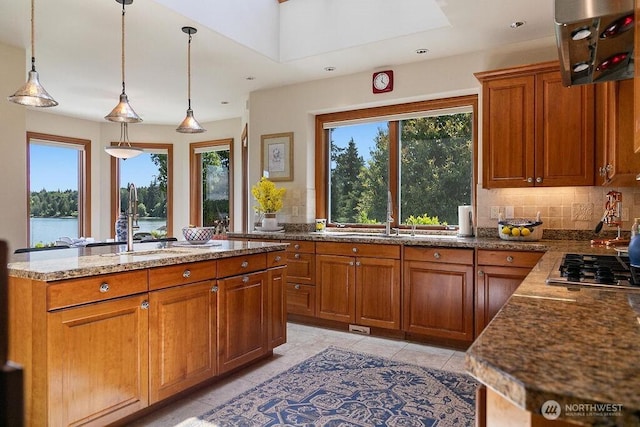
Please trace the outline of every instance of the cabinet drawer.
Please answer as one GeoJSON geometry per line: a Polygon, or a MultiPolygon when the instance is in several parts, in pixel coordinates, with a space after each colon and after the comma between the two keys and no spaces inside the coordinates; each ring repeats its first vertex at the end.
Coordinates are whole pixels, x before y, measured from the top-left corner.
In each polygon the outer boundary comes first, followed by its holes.
{"type": "Polygon", "coordinates": [[[283,243],[290,243],[286,250],[287,252],[294,253],[315,253],[315,242],[309,241],[283,241],[283,243]]]}
{"type": "Polygon", "coordinates": [[[315,316],[316,308],[316,291],[315,286],[293,283],[286,283],[286,297],[287,313],[310,316],[315,316]]]}
{"type": "Polygon", "coordinates": [[[134,271],[69,280],[53,283],[47,287],[47,306],[48,310],[52,310],[77,305],[101,301],[148,291],[147,274],[147,270],[138,270],[134,271]]]}
{"type": "Polygon", "coordinates": [[[473,249],[455,249],[435,247],[406,247],[404,251],[404,260],[427,261],[445,263],[466,264],[473,265],[473,257],[474,253],[473,249]]]}
{"type": "Polygon", "coordinates": [[[149,286],[151,290],[159,289],[202,281],[216,278],[216,261],[204,261],[155,268],[149,269],[149,286]]]}
{"type": "Polygon", "coordinates": [[[518,251],[486,250],[479,249],[477,255],[478,265],[510,266],[519,267],[531,267],[535,266],[544,253],[540,252],[518,251]]]}
{"type": "Polygon", "coordinates": [[[400,245],[373,244],[351,243],[319,242],[316,245],[316,253],[321,254],[370,257],[400,259],[400,245]]]}
{"type": "Polygon", "coordinates": [[[282,266],[286,265],[286,256],[285,251],[278,251],[276,252],[271,252],[267,253],[267,268],[279,267],[282,266]]]}
{"type": "Polygon", "coordinates": [[[263,254],[258,254],[242,256],[219,260],[218,265],[218,277],[220,278],[238,275],[260,270],[264,270],[266,268],[267,262],[266,254],[262,253],[263,254]]]}

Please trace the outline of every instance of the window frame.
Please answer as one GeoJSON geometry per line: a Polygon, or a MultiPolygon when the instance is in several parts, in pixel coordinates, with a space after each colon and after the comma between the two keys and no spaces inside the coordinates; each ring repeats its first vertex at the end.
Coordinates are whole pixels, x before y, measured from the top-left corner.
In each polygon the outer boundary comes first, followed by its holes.
{"type": "Polygon", "coordinates": [[[189,202],[189,220],[191,224],[202,226],[202,211],[201,207],[202,195],[202,170],[201,161],[199,161],[200,154],[196,153],[196,149],[208,148],[224,146],[229,146],[229,230],[233,229],[234,195],[233,152],[233,138],[221,139],[190,143],[189,168],[190,193],[189,202]]]}
{"type": "Polygon", "coordinates": [[[78,236],[91,236],[91,140],[56,135],[27,131],[26,135],[27,179],[27,230],[26,241],[30,243],[30,234],[31,232],[29,219],[31,214],[30,206],[31,194],[31,182],[30,178],[31,170],[30,147],[32,140],[37,140],[48,141],[68,145],[78,150],[78,207],[79,211],[78,220],[78,236]]]}
{"type": "MultiPolygon", "coordinates": [[[[167,237],[174,237],[173,228],[173,144],[161,143],[135,143],[131,142],[130,146],[142,149],[161,150],[167,150],[167,229],[167,237]]],[[[120,205],[119,188],[120,174],[119,159],[110,156],[111,174],[111,224],[115,224],[120,212],[120,205]]],[[[115,229],[111,226],[110,237],[116,237],[111,233],[115,233],[115,229]]],[[[111,145],[117,145],[117,142],[112,142],[111,145]]]]}
{"type": "MultiPolygon", "coordinates": [[[[394,220],[391,226],[395,228],[409,228],[400,224],[398,212],[399,170],[399,120],[386,119],[390,116],[412,113],[418,114],[438,110],[442,110],[460,107],[472,107],[472,136],[473,140],[472,155],[472,180],[471,187],[472,204],[475,215],[478,151],[478,96],[476,94],[384,106],[322,114],[315,116],[315,156],[316,218],[329,218],[328,206],[329,172],[330,165],[329,152],[329,130],[324,128],[326,123],[355,121],[365,119],[373,121],[380,119],[385,119],[389,122],[389,138],[390,142],[389,153],[389,188],[393,203],[393,211],[392,216],[394,220]]],[[[385,224],[353,224],[353,227],[384,228],[385,224]]],[[[442,229],[442,226],[421,226],[420,228],[442,229]]],[[[328,223],[327,227],[336,227],[336,223],[328,223]]]]}

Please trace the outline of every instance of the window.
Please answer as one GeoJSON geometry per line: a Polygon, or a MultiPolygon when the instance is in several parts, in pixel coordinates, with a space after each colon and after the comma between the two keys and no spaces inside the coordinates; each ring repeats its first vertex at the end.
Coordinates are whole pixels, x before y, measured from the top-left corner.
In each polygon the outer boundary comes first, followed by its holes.
{"type": "MultiPolygon", "coordinates": [[[[114,224],[120,212],[128,210],[128,184],[132,183],[136,186],[138,201],[138,221],[139,229],[133,231],[140,237],[158,237],[173,236],[172,197],[172,176],[173,152],[171,144],[144,144],[130,143],[133,147],[143,148],[143,153],[133,158],[125,160],[115,158],[111,158],[112,170],[112,224],[114,224]]],[[[115,235],[115,227],[111,230],[115,235]]]]}
{"type": "Polygon", "coordinates": [[[28,239],[30,247],[54,244],[61,237],[77,238],[91,236],[90,177],[90,140],[27,132],[28,158],[28,213],[29,217],[28,232],[28,239]]]}
{"type": "Polygon", "coordinates": [[[477,96],[466,96],[446,99],[320,115],[316,119],[316,156],[318,160],[316,179],[316,216],[328,219],[329,225],[346,224],[357,226],[382,225],[387,219],[387,211],[391,208],[393,227],[413,225],[440,227],[457,224],[458,206],[473,204],[475,175],[474,166],[476,147],[476,124],[477,96]]]}
{"type": "Polygon", "coordinates": [[[232,159],[233,138],[220,140],[190,143],[190,224],[201,226],[215,226],[219,224],[225,224],[228,228],[233,206],[232,202],[233,186],[232,159]]]}

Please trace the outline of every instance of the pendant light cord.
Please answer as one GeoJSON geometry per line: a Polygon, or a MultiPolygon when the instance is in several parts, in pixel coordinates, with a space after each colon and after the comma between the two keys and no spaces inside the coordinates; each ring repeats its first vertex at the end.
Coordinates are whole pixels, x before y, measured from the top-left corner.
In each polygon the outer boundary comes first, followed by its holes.
{"type": "Polygon", "coordinates": [[[121,72],[122,78],[122,93],[125,94],[125,3],[123,0],[122,5],[122,19],[121,17],[122,22],[121,29],[122,27],[121,34],[121,60],[122,68],[121,72]]]}
{"type": "Polygon", "coordinates": [[[31,71],[35,71],[35,34],[34,27],[35,29],[34,20],[34,6],[35,0],[31,0],[31,55],[32,53],[31,59],[32,67],[31,71]]]}
{"type": "Polygon", "coordinates": [[[188,46],[188,109],[191,109],[191,57],[191,43],[192,37],[191,33],[189,33],[188,46]]]}

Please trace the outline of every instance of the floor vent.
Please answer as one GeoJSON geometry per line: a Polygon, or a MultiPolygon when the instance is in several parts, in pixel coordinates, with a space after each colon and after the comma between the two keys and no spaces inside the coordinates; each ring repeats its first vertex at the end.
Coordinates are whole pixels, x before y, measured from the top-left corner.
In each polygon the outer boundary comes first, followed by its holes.
{"type": "Polygon", "coordinates": [[[349,327],[349,331],[352,332],[365,335],[370,335],[370,328],[365,326],[350,324],[349,327]]]}

